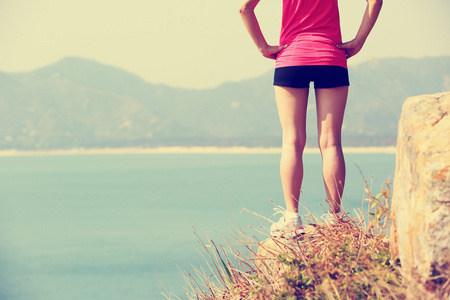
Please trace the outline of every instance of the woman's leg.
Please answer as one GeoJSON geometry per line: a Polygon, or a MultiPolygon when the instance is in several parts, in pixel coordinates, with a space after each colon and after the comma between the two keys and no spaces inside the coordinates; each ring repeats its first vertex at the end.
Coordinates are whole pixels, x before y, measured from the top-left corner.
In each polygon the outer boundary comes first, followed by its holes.
{"type": "Polygon", "coordinates": [[[309,88],[291,88],[275,86],[275,92],[279,116],[283,132],[282,151],[280,166],[280,172],[287,212],[298,212],[298,203],[303,176],[303,169],[302,156],[306,141],[306,113],[309,88]]]}
{"type": "Polygon", "coordinates": [[[318,130],[319,146],[323,161],[323,178],[328,201],[330,205],[330,212],[339,212],[345,181],[345,164],[341,142],[341,133],[342,125],[348,92],[348,86],[324,89],[316,89],[317,124],[318,130]]]}

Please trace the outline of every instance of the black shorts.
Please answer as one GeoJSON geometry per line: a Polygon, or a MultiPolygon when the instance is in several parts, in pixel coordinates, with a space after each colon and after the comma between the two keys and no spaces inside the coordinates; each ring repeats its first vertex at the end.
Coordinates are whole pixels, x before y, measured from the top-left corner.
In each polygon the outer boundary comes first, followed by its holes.
{"type": "Polygon", "coordinates": [[[348,71],[346,68],[339,66],[290,66],[288,67],[275,68],[274,79],[274,85],[279,86],[297,88],[309,88],[310,82],[314,82],[314,88],[331,88],[343,86],[349,86],[349,78],[348,71]]]}

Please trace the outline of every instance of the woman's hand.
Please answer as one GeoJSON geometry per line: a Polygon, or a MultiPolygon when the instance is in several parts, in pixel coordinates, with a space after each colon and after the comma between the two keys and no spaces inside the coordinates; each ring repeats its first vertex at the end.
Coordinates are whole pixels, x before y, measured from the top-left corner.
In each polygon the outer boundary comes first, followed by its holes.
{"type": "Polygon", "coordinates": [[[344,50],[345,50],[346,55],[347,59],[357,54],[362,49],[364,42],[359,42],[355,39],[351,40],[351,41],[337,45],[338,48],[344,50]]]}
{"type": "Polygon", "coordinates": [[[276,57],[279,52],[287,47],[287,45],[277,46],[270,46],[268,45],[260,49],[259,50],[264,57],[271,59],[276,59],[276,57]]]}

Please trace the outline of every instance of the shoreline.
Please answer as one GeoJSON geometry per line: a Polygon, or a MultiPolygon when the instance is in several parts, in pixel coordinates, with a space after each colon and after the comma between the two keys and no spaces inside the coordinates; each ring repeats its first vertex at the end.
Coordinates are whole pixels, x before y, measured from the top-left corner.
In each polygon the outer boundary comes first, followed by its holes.
{"type": "MultiPolygon", "coordinates": [[[[237,147],[159,147],[157,148],[82,148],[51,150],[0,150],[0,157],[19,156],[39,156],[62,155],[106,155],[129,154],[273,154],[273,153],[277,154],[281,153],[281,148],[259,148],[237,147]]],[[[396,154],[396,147],[392,146],[393,147],[343,147],[344,154],[349,153],[379,153],[396,154]]],[[[319,148],[305,148],[304,153],[319,153],[319,148]]]]}

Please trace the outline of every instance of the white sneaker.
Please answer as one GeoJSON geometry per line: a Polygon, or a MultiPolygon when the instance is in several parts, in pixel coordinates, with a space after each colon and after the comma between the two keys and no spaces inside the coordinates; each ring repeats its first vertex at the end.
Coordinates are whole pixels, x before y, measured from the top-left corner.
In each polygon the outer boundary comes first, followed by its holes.
{"type": "Polygon", "coordinates": [[[300,218],[296,219],[286,220],[284,215],[279,220],[278,222],[272,224],[270,230],[270,232],[271,236],[276,238],[278,237],[282,238],[293,239],[298,237],[305,233],[302,222],[300,218]]]}
{"type": "Polygon", "coordinates": [[[339,221],[339,220],[336,214],[328,211],[328,212],[324,214],[320,217],[326,225],[327,224],[332,225],[338,223],[339,221]]]}

